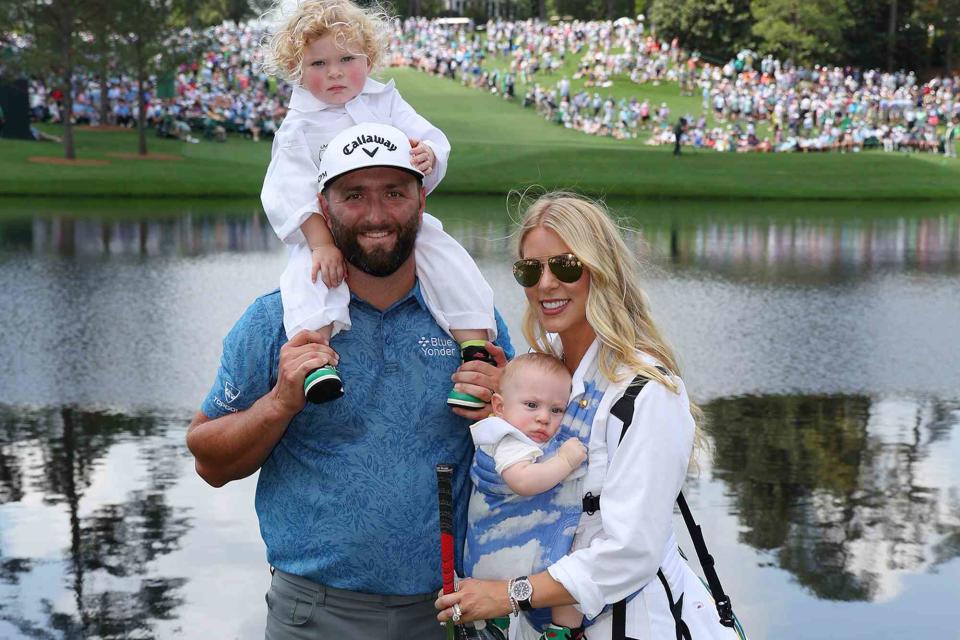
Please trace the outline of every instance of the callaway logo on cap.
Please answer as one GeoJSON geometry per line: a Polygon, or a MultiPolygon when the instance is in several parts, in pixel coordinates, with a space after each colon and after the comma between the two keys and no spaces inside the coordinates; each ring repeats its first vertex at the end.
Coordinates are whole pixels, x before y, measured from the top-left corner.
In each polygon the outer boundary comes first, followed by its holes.
{"type": "Polygon", "coordinates": [[[359,169],[371,167],[394,167],[408,171],[422,178],[423,173],[414,168],[410,159],[410,146],[408,137],[397,128],[387,125],[371,123],[364,123],[349,128],[341,132],[330,141],[320,161],[318,180],[318,188],[321,192],[336,178],[342,175],[359,169]]]}

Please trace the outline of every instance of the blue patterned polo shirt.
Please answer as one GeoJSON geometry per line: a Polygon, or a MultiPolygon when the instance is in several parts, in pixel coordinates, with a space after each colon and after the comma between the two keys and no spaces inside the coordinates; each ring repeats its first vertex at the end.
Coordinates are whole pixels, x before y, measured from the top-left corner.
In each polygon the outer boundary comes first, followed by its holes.
{"type": "MultiPolygon", "coordinates": [[[[455,463],[454,495],[456,503],[457,564],[460,568],[469,494],[469,466],[474,452],[466,421],[454,415],[445,402],[452,375],[460,363],[458,346],[435,324],[417,285],[405,297],[382,312],[354,296],[350,304],[351,330],[338,333],[330,343],[340,355],[339,369],[347,395],[324,405],[309,405],[290,422],[287,430],[261,468],[256,493],[256,509],[270,565],[333,587],[369,593],[399,595],[421,594],[437,590],[441,585],[435,467],[438,462],[455,463]]],[[[211,419],[247,408],[276,385],[280,349],[285,342],[279,291],[257,298],[225,338],[218,376],[200,410],[211,419]]],[[[513,357],[507,329],[497,313],[499,344],[513,357]]]]}

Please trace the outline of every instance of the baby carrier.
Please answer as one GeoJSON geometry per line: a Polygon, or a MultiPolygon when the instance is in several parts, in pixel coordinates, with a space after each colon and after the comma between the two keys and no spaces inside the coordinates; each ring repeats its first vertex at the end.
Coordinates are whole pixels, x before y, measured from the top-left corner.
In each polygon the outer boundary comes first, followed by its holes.
{"type": "MultiPolygon", "coordinates": [[[[479,578],[497,578],[524,573],[531,575],[544,570],[569,552],[582,510],[582,487],[583,467],[546,492],[530,496],[520,496],[514,493],[497,472],[493,458],[478,448],[471,469],[473,487],[464,557],[465,574],[479,578]]],[[[587,381],[583,396],[568,406],[559,431],[544,449],[544,458],[552,456],[567,439],[577,437],[587,446],[594,417],[604,391],[595,384],[587,381]]],[[[534,609],[524,613],[533,627],[542,632],[550,620],[550,609],[534,609]]]]}

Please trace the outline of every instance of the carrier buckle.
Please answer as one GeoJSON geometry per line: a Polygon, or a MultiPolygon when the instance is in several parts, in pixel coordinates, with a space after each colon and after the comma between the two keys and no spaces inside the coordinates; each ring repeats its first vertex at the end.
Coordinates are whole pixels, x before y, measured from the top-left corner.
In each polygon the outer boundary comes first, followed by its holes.
{"type": "Polygon", "coordinates": [[[732,605],[729,596],[725,596],[716,601],[716,606],[719,616],[719,620],[722,625],[728,627],[733,628],[735,624],[732,609],[732,605]]]}
{"type": "Polygon", "coordinates": [[[600,510],[600,495],[593,496],[592,492],[587,492],[582,500],[582,511],[589,515],[591,515],[600,510]]]}

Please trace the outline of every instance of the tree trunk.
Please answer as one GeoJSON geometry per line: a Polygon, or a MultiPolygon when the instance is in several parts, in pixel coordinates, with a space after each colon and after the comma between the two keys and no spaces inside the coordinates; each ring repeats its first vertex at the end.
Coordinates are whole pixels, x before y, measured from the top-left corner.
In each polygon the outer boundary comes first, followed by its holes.
{"type": "Polygon", "coordinates": [[[143,58],[143,45],[141,40],[138,36],[136,43],[137,84],[138,94],[137,98],[138,110],[137,116],[138,136],[138,154],[142,156],[146,156],[148,152],[147,147],[145,127],[145,122],[146,106],[144,98],[145,62],[143,58]]]}
{"type": "Polygon", "coordinates": [[[76,157],[73,132],[72,113],[73,107],[72,84],[74,65],[73,48],[74,6],[64,6],[64,14],[61,18],[61,42],[63,50],[62,60],[63,64],[63,107],[61,113],[63,124],[63,141],[65,158],[73,161],[76,157]]]}
{"type": "Polygon", "coordinates": [[[98,59],[98,73],[101,90],[100,94],[99,111],[99,118],[100,126],[108,126],[109,112],[108,85],[109,48],[108,39],[108,31],[102,23],[98,29],[96,36],[98,59]]]}
{"type": "Polygon", "coordinates": [[[944,75],[948,76],[952,76],[953,59],[952,61],[954,41],[955,37],[952,32],[948,32],[946,38],[945,59],[944,57],[945,67],[944,75]]]}
{"type": "Polygon", "coordinates": [[[421,7],[420,0],[409,0],[408,5],[408,14],[411,16],[421,16],[421,7]]]}
{"type": "Polygon", "coordinates": [[[545,21],[547,18],[546,4],[546,0],[538,0],[538,19],[545,21]]]}
{"type": "Polygon", "coordinates": [[[635,0],[627,0],[624,4],[624,15],[632,19],[635,19],[637,14],[636,9],[636,4],[635,0]]]}
{"type": "Polygon", "coordinates": [[[888,28],[887,41],[887,72],[894,72],[897,20],[898,0],[891,0],[890,7],[888,28]]]}
{"type": "Polygon", "coordinates": [[[100,73],[99,71],[101,89],[99,109],[99,115],[100,125],[104,126],[108,125],[109,115],[108,82],[107,61],[105,51],[104,56],[100,62],[100,73]]]}
{"type": "Polygon", "coordinates": [[[616,0],[606,0],[606,15],[607,19],[612,20],[616,18],[616,0]]]}

